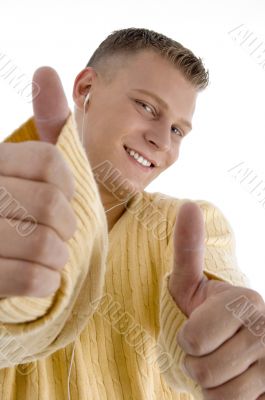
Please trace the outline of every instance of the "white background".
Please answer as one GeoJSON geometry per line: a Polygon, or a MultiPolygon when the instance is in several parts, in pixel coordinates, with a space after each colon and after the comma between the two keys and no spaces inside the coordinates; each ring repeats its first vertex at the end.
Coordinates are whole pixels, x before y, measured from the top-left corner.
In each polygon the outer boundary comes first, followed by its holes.
{"type": "MultiPolygon", "coordinates": [[[[265,296],[265,205],[259,202],[265,195],[265,161],[264,157],[265,131],[264,111],[265,101],[265,68],[258,64],[265,59],[265,32],[265,4],[264,0],[234,1],[185,1],[167,0],[129,1],[54,1],[11,1],[0,3],[0,55],[4,54],[30,81],[35,69],[43,65],[49,65],[55,68],[61,77],[70,105],[73,110],[72,91],[74,80],[79,71],[84,68],[89,58],[103,39],[113,31],[121,28],[136,27],[152,29],[170,36],[192,50],[198,56],[202,58],[210,73],[210,85],[207,90],[199,95],[193,121],[193,130],[182,143],[179,161],[147,187],[147,191],[165,193],[175,197],[207,200],[219,207],[231,224],[236,237],[238,265],[249,278],[253,288],[265,296]],[[257,192],[250,193],[255,185],[244,185],[227,171],[240,163],[251,171],[256,183],[261,181],[260,190],[264,187],[264,194],[258,198],[257,192]],[[256,40],[251,47],[251,39],[242,45],[243,33],[239,37],[239,29],[229,34],[241,24],[256,40]],[[251,55],[259,43],[261,48],[251,55]]],[[[32,115],[32,105],[29,97],[25,98],[0,75],[0,140],[5,137],[32,115]]]]}

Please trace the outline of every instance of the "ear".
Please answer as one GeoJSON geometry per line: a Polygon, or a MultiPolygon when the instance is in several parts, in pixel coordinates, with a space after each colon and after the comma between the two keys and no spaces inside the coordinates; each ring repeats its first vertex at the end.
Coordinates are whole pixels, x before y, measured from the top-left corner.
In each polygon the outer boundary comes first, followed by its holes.
{"type": "Polygon", "coordinates": [[[97,75],[95,71],[92,67],[87,67],[84,69],[76,76],[73,88],[73,92],[72,94],[73,100],[75,104],[76,109],[80,110],[82,111],[84,107],[84,102],[86,97],[91,90],[92,84],[97,75]]]}

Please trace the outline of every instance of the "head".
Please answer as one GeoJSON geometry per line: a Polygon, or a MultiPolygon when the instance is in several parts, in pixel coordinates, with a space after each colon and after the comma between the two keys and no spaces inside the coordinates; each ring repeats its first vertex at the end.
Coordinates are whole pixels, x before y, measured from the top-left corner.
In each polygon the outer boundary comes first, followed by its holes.
{"type": "Polygon", "coordinates": [[[73,97],[75,104],[75,116],[80,137],[84,117],[84,126],[82,140],[101,193],[105,192],[105,196],[112,196],[118,186],[124,189],[124,198],[128,197],[128,192],[140,192],[159,175],[178,160],[181,144],[192,128],[192,121],[198,93],[208,86],[208,74],[201,61],[191,51],[175,41],[161,34],[145,29],[130,28],[113,32],[100,45],[93,54],[86,66],[76,77],[73,90],[73,97]],[[129,149],[136,151],[152,162],[151,166],[142,166],[127,153],[129,149]],[[84,99],[90,93],[89,100],[84,108],[84,99]]]}

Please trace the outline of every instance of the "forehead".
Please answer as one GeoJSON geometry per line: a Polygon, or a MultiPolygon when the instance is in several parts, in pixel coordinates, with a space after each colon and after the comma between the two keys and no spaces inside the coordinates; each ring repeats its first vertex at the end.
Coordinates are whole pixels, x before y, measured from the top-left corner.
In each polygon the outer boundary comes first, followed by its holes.
{"type": "Polygon", "coordinates": [[[187,81],[179,70],[171,62],[155,52],[151,50],[143,50],[137,53],[127,56],[117,64],[118,71],[117,78],[119,75],[119,80],[126,81],[128,86],[133,85],[136,83],[149,84],[160,86],[171,86],[185,87],[194,90],[191,84],[187,81]]]}
{"type": "Polygon", "coordinates": [[[191,117],[194,111],[197,94],[196,89],[185,78],[179,70],[169,61],[153,51],[145,50],[133,55],[125,58],[124,62],[121,62],[116,75],[115,84],[118,90],[121,89],[129,93],[133,93],[135,89],[141,89],[153,92],[165,101],[168,105],[174,109],[177,107],[179,111],[183,111],[186,115],[191,117]]]}

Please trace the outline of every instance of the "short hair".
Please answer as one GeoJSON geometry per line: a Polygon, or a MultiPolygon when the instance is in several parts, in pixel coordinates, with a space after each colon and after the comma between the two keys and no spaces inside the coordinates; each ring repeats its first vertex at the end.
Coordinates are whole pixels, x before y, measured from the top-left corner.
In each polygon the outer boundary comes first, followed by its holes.
{"type": "Polygon", "coordinates": [[[139,28],[129,28],[114,31],[102,42],[94,52],[85,67],[92,67],[96,70],[102,71],[103,75],[108,75],[109,82],[113,77],[109,63],[108,67],[104,67],[108,62],[121,56],[121,59],[127,59],[129,55],[133,55],[140,51],[149,49],[159,54],[166,59],[180,71],[187,81],[191,83],[195,89],[199,92],[205,89],[209,83],[209,71],[205,69],[201,58],[197,58],[192,51],[185,47],[180,43],[162,34],[151,30],[139,28]]]}

